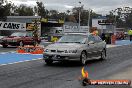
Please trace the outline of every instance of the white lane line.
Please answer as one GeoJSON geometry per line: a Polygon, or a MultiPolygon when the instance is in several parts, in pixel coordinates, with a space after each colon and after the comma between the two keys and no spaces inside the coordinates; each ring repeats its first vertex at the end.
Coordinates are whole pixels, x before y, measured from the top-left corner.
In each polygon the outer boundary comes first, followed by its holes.
{"type": "Polygon", "coordinates": [[[0,54],[8,54],[12,53],[24,55],[44,55],[42,54],[36,54],[24,53],[18,53],[15,51],[12,51],[8,52],[0,52],[0,54]]]}
{"type": "Polygon", "coordinates": [[[27,60],[15,62],[6,64],[0,64],[0,66],[10,65],[15,64],[19,64],[20,63],[33,61],[38,60],[42,60],[42,58],[36,58],[38,59],[27,60]]]}
{"type": "Polygon", "coordinates": [[[0,52],[0,54],[5,54],[12,53],[16,53],[16,51],[10,51],[8,52],[0,52]]]}
{"type": "Polygon", "coordinates": [[[120,46],[124,46],[122,45],[106,45],[107,48],[111,48],[120,46]]]}
{"type": "Polygon", "coordinates": [[[28,55],[44,55],[42,54],[36,54],[24,53],[15,53],[18,54],[25,55],[23,54],[28,55]]]}
{"type": "Polygon", "coordinates": [[[0,53],[1,54],[8,54],[5,52],[1,52],[3,53],[0,53]]]}

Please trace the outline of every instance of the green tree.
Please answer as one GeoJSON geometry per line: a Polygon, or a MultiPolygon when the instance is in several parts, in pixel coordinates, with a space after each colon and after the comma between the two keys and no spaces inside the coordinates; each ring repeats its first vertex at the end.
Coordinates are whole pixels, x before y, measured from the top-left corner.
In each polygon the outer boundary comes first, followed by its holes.
{"type": "Polygon", "coordinates": [[[111,11],[110,12],[108,16],[107,14],[107,18],[113,20],[114,20],[115,24],[116,22],[116,27],[123,27],[128,28],[132,28],[131,24],[132,26],[132,19],[131,21],[132,17],[132,8],[128,7],[121,7],[123,8],[118,8],[111,11]]]}
{"type": "Polygon", "coordinates": [[[59,19],[59,12],[56,10],[50,10],[49,12],[51,20],[52,19],[59,19]]]}
{"type": "Polygon", "coordinates": [[[36,12],[39,16],[46,17],[48,16],[48,10],[46,10],[44,4],[41,2],[36,2],[37,4],[38,5],[34,7],[35,11],[35,14],[36,12]]]}
{"type": "MultiPolygon", "coordinates": [[[[81,25],[86,26],[88,25],[89,15],[89,11],[84,9],[83,6],[81,7],[75,7],[72,9],[72,13],[74,16],[77,22],[79,22],[79,10],[81,12],[80,16],[81,20],[80,18],[81,23],[80,21],[81,25]]],[[[96,18],[101,15],[99,14],[97,14],[91,10],[90,11],[90,26],[92,26],[92,18],[96,18]]]]}
{"type": "Polygon", "coordinates": [[[19,5],[15,11],[16,14],[17,12],[19,16],[33,16],[34,14],[33,8],[30,7],[25,5],[20,5],[20,7],[19,5]]]}
{"type": "Polygon", "coordinates": [[[132,11],[130,14],[125,17],[125,21],[126,19],[125,23],[125,27],[128,28],[132,28],[132,11]]]}
{"type": "MultiPolygon", "coordinates": [[[[79,22],[79,12],[80,10],[81,14],[80,18],[82,17],[83,7],[74,7],[72,10],[72,14],[73,14],[77,22],[79,22]]],[[[80,21],[82,21],[82,19],[80,19],[80,21]]],[[[81,23],[82,25],[82,22],[80,22],[81,23]]]]}
{"type": "Polygon", "coordinates": [[[11,14],[11,9],[13,5],[11,2],[3,1],[1,1],[0,4],[0,19],[2,20],[6,20],[6,16],[12,15],[11,14]]]}
{"type": "Polygon", "coordinates": [[[0,14],[1,12],[0,16],[0,20],[2,20],[4,16],[4,12],[3,14],[4,10],[4,6],[2,5],[2,1],[0,4],[0,14]]]}

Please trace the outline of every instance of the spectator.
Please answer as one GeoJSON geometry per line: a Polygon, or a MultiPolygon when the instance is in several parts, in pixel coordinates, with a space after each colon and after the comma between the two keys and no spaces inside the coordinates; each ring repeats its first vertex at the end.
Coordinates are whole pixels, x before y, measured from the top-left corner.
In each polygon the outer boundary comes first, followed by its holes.
{"type": "Polygon", "coordinates": [[[105,38],[106,40],[105,33],[102,33],[101,37],[104,42],[105,38]]]}
{"type": "Polygon", "coordinates": [[[98,35],[99,33],[96,27],[92,27],[91,29],[92,31],[93,36],[94,35],[98,35]]]}
{"type": "Polygon", "coordinates": [[[128,31],[128,35],[130,36],[130,41],[132,41],[132,29],[128,31]]]}

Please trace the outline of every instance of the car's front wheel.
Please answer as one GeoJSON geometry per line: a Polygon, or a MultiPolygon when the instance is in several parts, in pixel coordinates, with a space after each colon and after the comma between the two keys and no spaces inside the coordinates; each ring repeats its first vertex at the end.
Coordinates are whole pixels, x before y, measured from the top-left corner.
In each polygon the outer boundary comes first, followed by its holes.
{"type": "Polygon", "coordinates": [[[85,64],[87,60],[87,56],[85,51],[82,51],[81,55],[80,56],[80,60],[82,65],[86,65],[85,64]]]}
{"type": "Polygon", "coordinates": [[[24,45],[23,40],[22,42],[21,40],[19,44],[22,48],[24,45]]]}
{"type": "Polygon", "coordinates": [[[99,59],[104,60],[106,59],[106,50],[104,48],[101,53],[101,58],[99,59]]]}
{"type": "Polygon", "coordinates": [[[3,48],[7,48],[8,45],[3,45],[2,44],[3,48]]]}
{"type": "Polygon", "coordinates": [[[39,45],[38,44],[38,42],[34,40],[33,42],[33,46],[39,45]]]}
{"type": "Polygon", "coordinates": [[[53,62],[53,60],[45,59],[45,63],[48,65],[51,65],[53,62]]]}

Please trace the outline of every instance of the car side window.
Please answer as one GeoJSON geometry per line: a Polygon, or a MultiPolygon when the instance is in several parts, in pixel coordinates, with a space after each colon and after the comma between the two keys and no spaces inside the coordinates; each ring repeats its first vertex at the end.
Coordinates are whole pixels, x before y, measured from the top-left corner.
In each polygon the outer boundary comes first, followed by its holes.
{"type": "Polygon", "coordinates": [[[89,43],[91,41],[95,42],[95,40],[94,36],[90,35],[89,34],[88,39],[89,43]]]}
{"type": "Polygon", "coordinates": [[[19,36],[24,37],[27,35],[24,33],[20,33],[19,36]]]}
{"type": "Polygon", "coordinates": [[[27,33],[26,36],[31,37],[32,37],[32,33],[27,33]]]}
{"type": "Polygon", "coordinates": [[[96,42],[101,42],[103,40],[98,36],[94,36],[96,42]]]}

